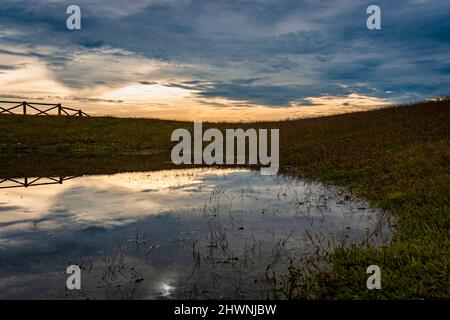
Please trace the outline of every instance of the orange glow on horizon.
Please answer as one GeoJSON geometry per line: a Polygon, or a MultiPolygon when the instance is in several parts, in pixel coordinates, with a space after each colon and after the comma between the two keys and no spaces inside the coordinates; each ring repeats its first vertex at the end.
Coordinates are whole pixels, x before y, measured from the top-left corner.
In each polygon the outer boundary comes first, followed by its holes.
{"type": "MultiPolygon", "coordinates": [[[[353,94],[343,97],[330,96],[314,97],[306,99],[311,105],[303,105],[293,102],[287,106],[267,106],[248,101],[240,101],[217,97],[203,97],[198,90],[181,87],[176,85],[176,80],[157,82],[141,83],[129,83],[116,86],[98,85],[77,90],[66,86],[59,82],[49,68],[42,62],[35,58],[29,58],[24,62],[23,58],[4,54],[1,58],[11,63],[23,62],[22,67],[10,70],[6,70],[0,73],[0,85],[4,91],[17,98],[10,100],[41,101],[56,103],[61,103],[65,106],[80,109],[91,115],[98,116],[105,116],[155,118],[169,120],[228,122],[253,121],[276,121],[297,118],[304,118],[358,111],[389,104],[389,101],[372,97],[353,94]]],[[[179,84],[187,79],[178,79],[179,84]]]]}

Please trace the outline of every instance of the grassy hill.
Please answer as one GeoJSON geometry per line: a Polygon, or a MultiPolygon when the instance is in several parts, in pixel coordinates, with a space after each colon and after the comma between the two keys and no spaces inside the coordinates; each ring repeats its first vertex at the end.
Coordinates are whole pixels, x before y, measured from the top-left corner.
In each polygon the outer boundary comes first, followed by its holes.
{"type": "MultiPolygon", "coordinates": [[[[329,258],[333,271],[317,271],[304,283],[304,278],[298,269],[292,269],[279,293],[294,298],[450,298],[450,99],[392,107],[380,110],[301,120],[236,124],[204,124],[205,129],[209,126],[223,128],[227,127],[280,128],[280,154],[281,170],[287,173],[349,188],[354,194],[387,211],[397,219],[396,235],[388,248],[355,248],[337,249],[329,258]],[[382,272],[382,290],[367,290],[365,284],[367,278],[366,267],[373,264],[380,265],[382,272]]],[[[142,119],[6,116],[0,116],[0,177],[29,175],[105,173],[136,170],[149,170],[174,167],[170,161],[170,135],[174,129],[183,127],[191,129],[193,123],[142,119]]]]}

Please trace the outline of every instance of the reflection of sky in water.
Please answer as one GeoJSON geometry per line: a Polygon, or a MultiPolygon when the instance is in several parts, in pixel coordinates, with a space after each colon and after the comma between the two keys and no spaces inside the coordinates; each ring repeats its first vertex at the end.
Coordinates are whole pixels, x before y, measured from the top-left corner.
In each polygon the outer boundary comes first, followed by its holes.
{"type": "Polygon", "coordinates": [[[77,263],[83,266],[82,282],[86,295],[92,298],[148,298],[181,297],[216,298],[258,298],[264,290],[264,282],[254,283],[255,278],[261,278],[268,265],[276,271],[282,271],[290,257],[295,260],[314,249],[308,241],[312,233],[321,241],[344,239],[351,242],[360,242],[368,232],[375,231],[379,217],[364,202],[350,201],[342,191],[325,187],[318,183],[301,181],[285,177],[264,177],[255,172],[239,169],[195,169],[80,177],[66,181],[61,185],[53,185],[0,190],[0,298],[64,298],[65,269],[68,264],[77,263]]]}

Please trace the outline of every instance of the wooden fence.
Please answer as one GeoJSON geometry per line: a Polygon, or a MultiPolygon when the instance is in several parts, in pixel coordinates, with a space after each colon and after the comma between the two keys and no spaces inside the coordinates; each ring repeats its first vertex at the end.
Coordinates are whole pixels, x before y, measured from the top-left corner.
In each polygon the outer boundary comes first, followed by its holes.
{"type": "Polygon", "coordinates": [[[42,103],[17,102],[13,101],[0,101],[0,110],[0,114],[12,114],[35,115],[49,115],[68,116],[84,116],[89,117],[89,115],[82,111],[70,108],[64,107],[60,104],[42,103]],[[54,114],[49,113],[53,112],[54,114]],[[1,105],[5,105],[4,107],[1,105]]]}
{"type": "Polygon", "coordinates": [[[78,177],[79,176],[66,176],[62,177],[44,177],[30,178],[26,177],[22,178],[13,178],[15,179],[10,178],[4,179],[0,178],[0,189],[21,188],[26,188],[34,186],[41,186],[46,185],[61,184],[65,181],[78,177]]]}

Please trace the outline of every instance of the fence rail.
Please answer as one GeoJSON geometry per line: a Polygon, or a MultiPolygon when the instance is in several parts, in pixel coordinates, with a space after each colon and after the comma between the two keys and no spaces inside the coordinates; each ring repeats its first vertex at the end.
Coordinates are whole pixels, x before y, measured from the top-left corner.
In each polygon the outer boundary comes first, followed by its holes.
{"type": "Polygon", "coordinates": [[[27,177],[21,178],[8,178],[4,179],[0,178],[0,189],[22,188],[26,188],[34,186],[52,185],[57,184],[61,184],[65,181],[79,177],[80,176],[65,176],[61,177],[41,177],[31,178],[27,177]]]}
{"type": "Polygon", "coordinates": [[[12,114],[35,115],[52,115],[48,112],[55,111],[58,113],[53,115],[64,116],[83,116],[88,117],[90,116],[81,110],[64,107],[60,104],[42,103],[28,102],[4,101],[0,101],[0,110],[0,114],[12,114]],[[1,105],[5,105],[4,107],[1,105]]]}

